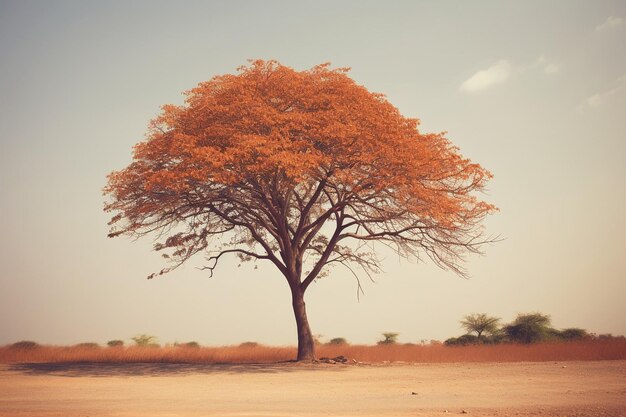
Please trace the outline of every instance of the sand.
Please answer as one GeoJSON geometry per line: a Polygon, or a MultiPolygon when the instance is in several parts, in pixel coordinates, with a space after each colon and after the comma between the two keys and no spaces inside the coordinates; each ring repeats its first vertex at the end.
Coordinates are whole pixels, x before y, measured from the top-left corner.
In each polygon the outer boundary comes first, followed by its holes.
{"type": "Polygon", "coordinates": [[[97,364],[60,364],[0,365],[0,416],[126,417],[217,416],[229,417],[260,416],[438,416],[467,414],[473,416],[626,416],[626,361],[601,361],[595,362],[492,363],[352,365],[316,365],[286,364],[264,365],[196,365],[150,364],[117,365],[97,364]]]}

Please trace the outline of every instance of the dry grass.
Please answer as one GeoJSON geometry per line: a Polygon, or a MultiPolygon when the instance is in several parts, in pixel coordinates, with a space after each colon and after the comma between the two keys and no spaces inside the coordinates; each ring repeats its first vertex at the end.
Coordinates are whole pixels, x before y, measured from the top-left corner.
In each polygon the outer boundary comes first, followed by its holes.
{"type": "MultiPolygon", "coordinates": [[[[525,345],[510,344],[494,345],[479,345],[460,347],[449,347],[441,345],[398,345],[376,346],[352,345],[321,345],[317,347],[317,357],[335,357],[341,355],[365,363],[404,362],[427,363],[459,362],[581,361],[602,360],[626,360],[626,339],[620,339],[570,342],[548,343],[525,345]]],[[[75,346],[71,347],[45,346],[29,349],[18,349],[8,346],[0,347],[0,363],[74,362],[136,363],[268,363],[293,360],[297,350],[293,347],[251,346],[202,347],[198,348],[184,347],[106,347],[75,346]]]]}
{"type": "Polygon", "coordinates": [[[542,343],[528,345],[512,344],[488,345],[475,345],[451,347],[442,345],[413,346],[409,345],[363,346],[341,346],[337,347],[325,346],[318,350],[318,356],[332,356],[342,355],[365,362],[375,362],[396,361],[422,363],[462,362],[520,362],[524,361],[537,362],[546,361],[613,360],[626,359],[626,340],[621,339],[608,341],[590,341],[542,343]]]}

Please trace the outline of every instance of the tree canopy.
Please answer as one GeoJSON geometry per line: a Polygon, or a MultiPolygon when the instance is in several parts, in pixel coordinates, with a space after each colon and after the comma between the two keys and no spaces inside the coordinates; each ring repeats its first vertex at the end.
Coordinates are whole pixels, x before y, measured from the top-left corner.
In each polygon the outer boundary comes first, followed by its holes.
{"type": "Polygon", "coordinates": [[[550,328],[551,322],[550,316],[540,313],[528,313],[524,314],[518,314],[513,323],[504,327],[504,331],[511,340],[521,343],[531,343],[544,340],[550,336],[551,326],[550,328]]]}
{"type": "Polygon", "coordinates": [[[500,319],[496,317],[491,317],[483,313],[476,313],[465,316],[460,322],[463,328],[469,333],[476,333],[478,342],[480,342],[482,335],[486,333],[491,335],[497,333],[499,329],[499,323],[500,319]]]}
{"type": "MultiPolygon", "coordinates": [[[[136,237],[151,234],[163,238],[153,246],[172,262],[157,274],[163,274],[199,253],[207,255],[206,269],[212,274],[222,255],[235,254],[245,261],[258,260],[270,261],[282,274],[291,288],[300,344],[311,338],[304,312],[303,294],[309,285],[335,264],[345,266],[358,278],[358,268],[368,274],[381,269],[371,242],[382,242],[407,258],[427,256],[440,266],[464,274],[462,265],[466,252],[478,252],[485,241],[480,223],[495,207],[474,195],[483,190],[492,174],[463,156],[442,133],[420,133],[417,119],[406,118],[380,94],[373,93],[355,83],[344,68],[332,69],[327,63],[299,72],[274,61],[258,60],[240,68],[237,74],[219,75],[187,92],[184,106],[164,105],[162,114],[151,122],[147,139],[135,146],[132,164],[109,175],[105,193],[109,198],[104,210],[113,214],[109,236],[127,235],[136,237]]],[[[313,344],[299,353],[298,358],[313,358],[313,344]]]]}

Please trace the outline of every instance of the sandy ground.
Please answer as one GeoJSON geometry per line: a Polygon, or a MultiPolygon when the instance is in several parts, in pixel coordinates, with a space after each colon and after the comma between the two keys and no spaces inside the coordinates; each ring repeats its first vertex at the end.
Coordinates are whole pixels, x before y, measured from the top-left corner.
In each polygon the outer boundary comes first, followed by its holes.
{"type": "Polygon", "coordinates": [[[61,364],[0,365],[0,416],[119,417],[221,416],[228,417],[269,416],[438,416],[467,414],[473,416],[626,416],[626,361],[464,364],[318,365],[283,364],[271,365],[189,365],[155,364],[112,365],[100,364],[61,364]]]}

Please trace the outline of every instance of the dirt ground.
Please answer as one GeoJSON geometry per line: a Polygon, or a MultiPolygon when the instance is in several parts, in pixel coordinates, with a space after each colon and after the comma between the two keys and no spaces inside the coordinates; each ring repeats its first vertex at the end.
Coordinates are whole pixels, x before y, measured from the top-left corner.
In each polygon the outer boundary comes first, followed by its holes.
{"type": "Polygon", "coordinates": [[[269,417],[296,416],[438,416],[467,414],[471,416],[626,416],[626,361],[593,362],[491,363],[355,365],[314,365],[286,364],[264,365],[94,364],[50,364],[0,365],[0,417],[40,416],[87,417],[140,417],[207,416],[236,417],[265,416],[269,417]]]}

